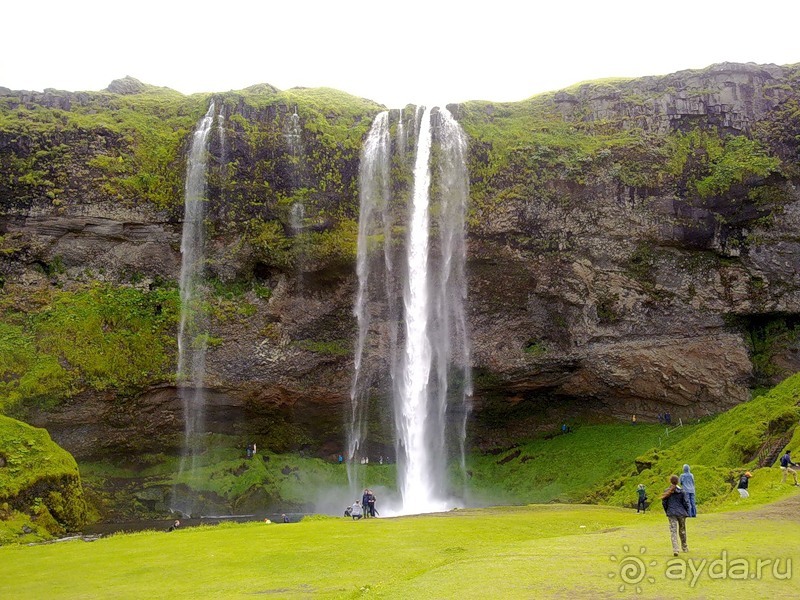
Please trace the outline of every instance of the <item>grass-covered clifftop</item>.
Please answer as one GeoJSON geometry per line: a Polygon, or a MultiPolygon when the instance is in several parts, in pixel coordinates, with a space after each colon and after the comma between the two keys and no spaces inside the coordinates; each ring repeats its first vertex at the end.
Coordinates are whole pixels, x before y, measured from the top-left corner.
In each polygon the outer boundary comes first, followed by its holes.
{"type": "Polygon", "coordinates": [[[75,530],[86,521],[86,509],[77,464],[70,454],[51,441],[48,432],[0,415],[0,545],[7,543],[37,541],[75,530]]]}
{"type": "MultiPolygon", "coordinates": [[[[604,185],[618,186],[621,200],[667,193],[715,213],[720,223],[738,231],[744,221],[763,219],[787,201],[779,181],[797,177],[800,148],[796,135],[800,130],[800,78],[798,65],[783,67],[781,72],[740,65],[718,65],[708,69],[640,79],[614,79],[580,83],[566,90],[538,95],[524,101],[512,103],[468,102],[458,106],[457,117],[470,137],[470,162],[473,226],[479,225],[482,213],[509,200],[520,199],[544,203],[583,198],[567,191],[604,185]],[[725,85],[749,92],[753,99],[748,107],[740,97],[725,95],[725,85]],[[755,211],[742,210],[747,203],[755,207],[755,211]]],[[[738,244],[748,242],[740,236],[735,236],[738,244]]]]}
{"type": "Polygon", "coordinates": [[[207,98],[203,95],[185,96],[172,90],[140,84],[133,93],[46,91],[43,95],[27,92],[8,92],[0,95],[0,137],[4,151],[0,153],[0,194],[5,209],[10,200],[16,207],[50,202],[59,207],[65,203],[105,200],[152,204],[159,208],[171,206],[182,196],[184,151],[187,137],[205,109],[207,98]]]}

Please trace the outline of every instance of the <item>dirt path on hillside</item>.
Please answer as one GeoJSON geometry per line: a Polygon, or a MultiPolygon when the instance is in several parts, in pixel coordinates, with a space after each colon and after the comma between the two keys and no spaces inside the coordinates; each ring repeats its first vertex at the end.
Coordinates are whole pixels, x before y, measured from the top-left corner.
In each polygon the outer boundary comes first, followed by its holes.
{"type": "Polygon", "coordinates": [[[772,520],[790,520],[800,522],[800,491],[788,498],[771,503],[749,511],[739,511],[727,513],[730,519],[735,519],[749,520],[754,517],[759,518],[764,518],[772,520]]]}

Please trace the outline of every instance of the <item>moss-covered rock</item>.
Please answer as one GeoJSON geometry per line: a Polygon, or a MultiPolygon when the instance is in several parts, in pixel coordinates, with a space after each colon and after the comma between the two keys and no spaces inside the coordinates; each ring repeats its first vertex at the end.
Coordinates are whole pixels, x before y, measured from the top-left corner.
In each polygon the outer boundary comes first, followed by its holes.
{"type": "Polygon", "coordinates": [[[87,510],[83,495],[77,464],[70,454],[52,442],[47,432],[7,417],[0,416],[0,543],[45,539],[69,531],[74,531],[85,523],[87,510]]]}

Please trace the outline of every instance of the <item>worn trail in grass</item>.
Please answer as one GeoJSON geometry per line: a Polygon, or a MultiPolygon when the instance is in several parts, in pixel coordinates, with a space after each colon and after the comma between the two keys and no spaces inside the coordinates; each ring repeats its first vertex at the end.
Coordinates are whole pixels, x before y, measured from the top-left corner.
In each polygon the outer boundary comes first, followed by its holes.
{"type": "Polygon", "coordinates": [[[800,492],[792,491],[787,499],[762,507],[703,515],[689,521],[690,558],[705,567],[694,577],[682,555],[685,576],[670,579],[665,572],[671,556],[666,519],[660,511],[641,516],[627,509],[578,505],[545,505],[457,511],[443,514],[356,522],[344,519],[319,519],[289,525],[256,523],[114,536],[91,543],[77,541],[35,546],[0,547],[0,587],[3,599],[52,598],[238,598],[261,596],[288,598],[443,598],[620,597],[631,596],[646,597],[720,598],[746,595],[750,598],[800,598],[794,573],[786,580],[787,559],[800,566],[800,492]],[[707,571],[709,562],[723,558],[745,560],[750,567],[743,580],[726,565],[723,577],[713,579],[707,571]],[[771,565],[754,578],[757,560],[783,560],[776,576],[771,565]],[[642,561],[644,576],[635,582],[622,565],[642,561]]]}

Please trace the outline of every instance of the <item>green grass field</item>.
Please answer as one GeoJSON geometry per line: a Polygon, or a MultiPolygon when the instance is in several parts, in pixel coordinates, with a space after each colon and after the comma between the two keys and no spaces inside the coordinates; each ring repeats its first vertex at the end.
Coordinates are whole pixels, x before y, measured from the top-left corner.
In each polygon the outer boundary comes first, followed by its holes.
{"type": "Polygon", "coordinates": [[[704,514],[688,522],[689,553],[673,560],[666,519],[660,509],[641,516],[628,509],[582,505],[538,505],[454,511],[442,514],[357,521],[341,518],[320,518],[293,524],[248,523],[111,536],[94,542],[72,541],[32,546],[0,547],[0,587],[3,599],[178,598],[237,598],[260,597],[289,598],[673,598],[800,598],[797,569],[800,559],[800,490],[786,485],[787,498],[771,504],[758,504],[756,489],[748,502],[737,500],[739,510],[704,514]]]}

